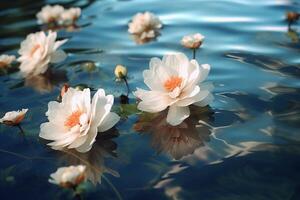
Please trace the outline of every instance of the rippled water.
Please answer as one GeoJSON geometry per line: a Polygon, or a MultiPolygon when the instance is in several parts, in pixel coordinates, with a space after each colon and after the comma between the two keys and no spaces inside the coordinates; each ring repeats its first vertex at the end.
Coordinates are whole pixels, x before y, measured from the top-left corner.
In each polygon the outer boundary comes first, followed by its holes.
{"type": "Polygon", "coordinates": [[[77,6],[83,8],[83,15],[78,23],[79,28],[74,31],[59,30],[59,38],[70,38],[63,48],[68,54],[68,58],[62,63],[54,65],[46,75],[26,80],[15,70],[1,73],[0,113],[1,117],[6,111],[24,108],[31,109],[22,124],[25,134],[21,134],[17,128],[0,125],[0,189],[1,199],[72,199],[72,193],[48,182],[49,175],[59,167],[72,164],[86,164],[95,183],[101,178],[101,183],[95,185],[88,183],[81,186],[83,199],[257,199],[300,199],[300,159],[299,131],[300,119],[300,94],[299,25],[295,24],[289,31],[284,18],[286,11],[300,11],[299,0],[265,0],[261,1],[245,0],[175,0],[115,1],[111,0],[95,1],[55,1],[28,0],[24,1],[1,1],[0,24],[0,54],[17,54],[20,42],[30,33],[41,30],[36,21],[35,15],[46,3],[59,3],[66,7],[77,6]],[[127,65],[129,72],[129,85],[132,91],[137,87],[145,87],[142,76],[142,71],[147,68],[150,57],[161,57],[168,52],[181,51],[192,57],[192,52],[181,47],[180,40],[183,35],[198,32],[206,36],[205,43],[197,55],[198,62],[211,64],[212,69],[208,79],[215,84],[215,99],[210,108],[200,109],[193,108],[192,115],[182,126],[173,128],[164,124],[165,112],[150,117],[145,114],[136,114],[134,107],[135,99],[131,93],[129,105],[119,105],[119,96],[127,92],[124,84],[115,82],[113,71],[116,64],[127,65]],[[45,114],[48,102],[57,98],[61,85],[66,82],[73,86],[80,84],[93,88],[104,88],[116,97],[115,110],[123,116],[117,127],[99,138],[91,151],[87,154],[72,152],[59,153],[52,150],[38,137],[40,124],[46,121],[45,114]],[[135,12],[150,10],[160,17],[164,26],[156,40],[139,46],[127,32],[127,24],[135,12]]]}

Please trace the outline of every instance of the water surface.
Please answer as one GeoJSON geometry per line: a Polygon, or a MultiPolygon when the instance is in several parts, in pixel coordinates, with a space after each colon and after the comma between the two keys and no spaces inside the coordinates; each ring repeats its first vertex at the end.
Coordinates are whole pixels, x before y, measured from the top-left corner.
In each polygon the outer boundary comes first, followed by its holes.
{"type": "Polygon", "coordinates": [[[0,126],[0,189],[1,199],[72,199],[72,193],[48,182],[49,175],[59,167],[72,164],[89,163],[89,172],[96,182],[101,179],[101,183],[94,185],[90,183],[82,185],[84,199],[213,199],[300,199],[299,146],[300,93],[299,24],[295,24],[289,31],[284,18],[286,11],[300,11],[299,1],[295,0],[183,0],[164,1],[160,0],[128,1],[105,0],[99,1],[86,0],[58,1],[28,0],[24,1],[0,1],[0,54],[17,54],[20,42],[25,39],[27,34],[39,31],[43,28],[37,25],[35,15],[47,3],[59,3],[66,7],[79,6],[84,10],[78,24],[79,28],[73,31],[63,30],[58,31],[59,38],[70,39],[62,48],[68,53],[68,58],[63,62],[52,66],[51,71],[46,75],[26,80],[15,70],[0,74],[0,111],[1,117],[7,111],[23,108],[30,108],[23,125],[24,135],[15,127],[0,126]],[[215,86],[214,92],[215,100],[209,108],[201,109],[193,109],[192,115],[183,126],[174,128],[161,123],[165,118],[165,112],[150,117],[145,114],[134,114],[135,97],[130,93],[129,105],[120,105],[119,95],[127,93],[124,84],[115,82],[113,71],[116,64],[122,64],[128,67],[130,88],[145,87],[141,72],[148,67],[149,60],[153,57],[161,57],[166,53],[178,51],[184,52],[191,58],[192,52],[179,45],[183,35],[199,32],[206,36],[204,44],[197,54],[197,60],[201,63],[210,63],[211,71],[208,78],[215,86]],[[57,152],[52,150],[38,137],[40,124],[47,120],[45,114],[48,102],[57,98],[61,86],[67,82],[73,86],[80,84],[95,89],[101,87],[115,96],[114,110],[122,114],[122,119],[115,128],[99,138],[91,151],[84,155],[73,152],[57,152]],[[127,32],[127,24],[135,13],[147,10],[153,12],[159,16],[164,26],[156,40],[139,46],[127,32]]]}

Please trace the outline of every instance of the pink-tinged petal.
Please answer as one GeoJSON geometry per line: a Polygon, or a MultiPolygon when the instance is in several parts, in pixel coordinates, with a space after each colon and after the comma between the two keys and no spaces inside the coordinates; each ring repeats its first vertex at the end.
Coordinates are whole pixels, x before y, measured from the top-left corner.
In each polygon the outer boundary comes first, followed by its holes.
{"type": "Polygon", "coordinates": [[[197,102],[200,102],[204,100],[210,93],[210,92],[206,90],[204,91],[198,91],[198,93],[196,95],[180,100],[176,102],[176,106],[184,107],[188,106],[197,102]]]}
{"type": "Polygon", "coordinates": [[[187,57],[182,53],[176,53],[172,54],[163,56],[162,63],[169,68],[171,68],[177,72],[175,75],[178,75],[187,70],[186,68],[188,65],[189,61],[187,57]]]}
{"type": "Polygon", "coordinates": [[[88,136],[87,133],[86,135],[80,136],[75,139],[77,140],[73,140],[75,141],[71,143],[68,147],[68,149],[74,148],[78,148],[79,146],[83,145],[83,143],[87,140],[88,136]]]}
{"type": "Polygon", "coordinates": [[[152,90],[162,91],[166,90],[163,87],[163,83],[159,78],[156,73],[157,69],[161,64],[161,60],[157,58],[152,58],[150,61],[150,65],[149,63],[150,69],[148,70],[144,70],[143,73],[144,81],[147,86],[152,90]]]}
{"type": "Polygon", "coordinates": [[[104,119],[101,124],[98,128],[99,133],[100,132],[103,132],[108,130],[112,128],[120,119],[120,118],[116,113],[110,112],[104,119]]]}
{"type": "Polygon", "coordinates": [[[166,119],[169,124],[173,126],[176,126],[182,123],[185,119],[189,117],[190,113],[189,107],[184,107],[170,106],[169,109],[167,116],[167,119],[166,119]]]}
{"type": "Polygon", "coordinates": [[[63,39],[65,40],[60,40],[55,42],[53,50],[55,51],[56,50],[61,46],[67,42],[69,40],[67,39],[63,39]]]}
{"type": "Polygon", "coordinates": [[[200,101],[194,103],[194,105],[202,107],[206,106],[213,102],[214,98],[214,97],[210,92],[205,98],[200,101]]]}
{"type": "Polygon", "coordinates": [[[138,109],[144,111],[153,113],[162,111],[163,110],[167,108],[172,101],[171,100],[168,96],[167,94],[155,91],[148,91],[140,89],[136,89],[138,90],[134,93],[141,101],[138,105],[138,109]]]}
{"type": "Polygon", "coordinates": [[[203,64],[201,65],[200,66],[200,72],[201,78],[200,76],[199,82],[200,82],[204,81],[207,77],[210,71],[210,67],[211,68],[209,64],[203,64]]]}
{"type": "Polygon", "coordinates": [[[170,98],[174,99],[178,97],[180,95],[181,91],[179,87],[177,87],[171,92],[167,94],[171,97],[170,98]]]}
{"type": "Polygon", "coordinates": [[[66,130],[61,126],[59,126],[55,124],[50,122],[47,122],[42,124],[41,123],[39,137],[40,137],[47,140],[58,140],[63,139],[69,136],[72,133],[66,133],[66,130]]]}
{"type": "Polygon", "coordinates": [[[87,135],[88,136],[84,143],[75,149],[78,151],[83,153],[86,152],[87,152],[92,148],[93,144],[96,140],[95,141],[97,134],[97,127],[91,127],[87,135]]]}
{"type": "Polygon", "coordinates": [[[67,54],[62,50],[58,50],[54,52],[51,54],[50,62],[53,63],[57,63],[61,62],[67,58],[67,54]]]}

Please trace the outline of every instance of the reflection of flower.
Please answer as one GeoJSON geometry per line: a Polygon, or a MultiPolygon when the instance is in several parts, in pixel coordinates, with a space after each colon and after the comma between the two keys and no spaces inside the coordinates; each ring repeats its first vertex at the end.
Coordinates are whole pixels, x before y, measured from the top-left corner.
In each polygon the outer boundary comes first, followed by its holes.
{"type": "Polygon", "coordinates": [[[5,123],[3,124],[14,126],[20,124],[23,119],[24,119],[25,115],[28,110],[29,109],[22,109],[21,111],[17,110],[19,111],[12,111],[8,112],[0,119],[0,123],[5,123]]]}
{"type": "Polygon", "coordinates": [[[85,175],[86,166],[82,165],[80,165],[76,166],[62,167],[58,168],[56,172],[51,174],[50,177],[49,182],[55,184],[59,185],[62,187],[69,188],[73,188],[77,186],[86,180],[86,173],[85,175]]]}
{"type": "Polygon", "coordinates": [[[37,17],[39,25],[40,24],[44,24],[57,22],[57,21],[60,17],[63,12],[64,12],[64,8],[62,6],[58,5],[50,6],[51,5],[47,5],[43,7],[41,11],[37,13],[36,17],[37,17]]]}
{"type": "Polygon", "coordinates": [[[80,17],[81,13],[81,9],[79,8],[69,8],[71,9],[67,9],[62,12],[59,19],[59,23],[65,25],[72,24],[80,17]]]}
{"type": "Polygon", "coordinates": [[[128,32],[135,35],[138,35],[141,40],[143,40],[147,38],[155,38],[159,29],[162,28],[162,24],[158,17],[153,14],[154,13],[148,12],[144,12],[146,13],[138,13],[134,16],[132,20],[128,25],[128,32]]]}
{"type": "Polygon", "coordinates": [[[40,137],[48,140],[52,140],[54,141],[48,144],[54,149],[58,149],[60,150],[66,147],[70,149],[73,148],[80,152],[86,152],[91,149],[97,135],[97,132],[103,132],[113,127],[119,120],[119,116],[116,114],[110,111],[114,101],[114,97],[111,95],[105,95],[105,91],[103,89],[99,89],[95,94],[91,103],[90,89],[84,89],[83,91],[79,91],[73,88],[69,88],[62,98],[62,102],[51,101],[48,105],[48,111],[46,112],[49,122],[41,124],[40,137]]]}
{"type": "Polygon", "coordinates": [[[9,66],[14,60],[15,62],[16,57],[12,55],[13,56],[5,55],[1,55],[0,58],[0,68],[9,66]]]}
{"type": "Polygon", "coordinates": [[[39,32],[28,35],[26,39],[21,43],[21,47],[18,53],[21,55],[18,59],[19,62],[21,62],[20,69],[24,76],[32,75],[36,75],[44,73],[48,68],[48,63],[56,63],[61,61],[65,59],[66,55],[64,51],[57,49],[67,41],[67,40],[56,41],[57,36],[56,32],[49,31],[47,36],[44,32],[39,32]]]}
{"type": "Polygon", "coordinates": [[[191,154],[195,151],[195,149],[201,146],[204,146],[204,142],[209,140],[209,136],[211,132],[208,126],[203,124],[199,124],[199,120],[207,120],[211,114],[210,110],[206,108],[201,108],[193,106],[195,107],[191,107],[191,116],[184,121],[180,124],[176,126],[169,125],[166,121],[167,113],[163,112],[154,114],[145,113],[141,115],[138,121],[134,126],[134,129],[139,132],[146,132],[151,134],[152,145],[159,153],[162,152],[166,153],[170,155],[176,159],[181,159],[183,156],[191,154]]]}
{"type": "Polygon", "coordinates": [[[181,41],[181,43],[184,47],[192,49],[195,49],[200,47],[205,37],[199,33],[195,33],[197,34],[188,35],[184,36],[181,41]]]}
{"type": "Polygon", "coordinates": [[[40,74],[35,76],[29,76],[25,77],[25,86],[28,86],[33,88],[37,91],[41,93],[45,93],[53,90],[55,85],[57,85],[68,80],[66,75],[66,71],[60,70],[54,70],[48,69],[44,74],[40,74]]]}
{"type": "Polygon", "coordinates": [[[105,158],[115,156],[115,149],[117,148],[117,144],[110,139],[119,135],[116,129],[111,129],[111,130],[102,134],[97,136],[97,140],[90,151],[85,153],[80,153],[76,151],[67,149],[61,153],[64,155],[60,158],[64,161],[62,162],[72,165],[86,165],[86,178],[94,184],[101,183],[101,177],[103,173],[109,173],[115,176],[119,176],[118,172],[115,171],[105,166],[105,158]]]}
{"type": "Polygon", "coordinates": [[[206,106],[214,99],[210,91],[213,87],[208,84],[202,83],[206,78],[210,69],[210,65],[207,64],[199,65],[196,60],[189,61],[187,57],[181,53],[170,55],[164,56],[162,60],[153,57],[150,62],[150,69],[144,71],[143,75],[145,84],[149,87],[150,91],[140,89],[138,88],[134,95],[142,101],[138,105],[138,109],[144,111],[153,113],[162,111],[169,107],[167,118],[167,122],[172,125],[178,125],[191,114],[188,105],[194,104],[198,106],[206,106]]]}

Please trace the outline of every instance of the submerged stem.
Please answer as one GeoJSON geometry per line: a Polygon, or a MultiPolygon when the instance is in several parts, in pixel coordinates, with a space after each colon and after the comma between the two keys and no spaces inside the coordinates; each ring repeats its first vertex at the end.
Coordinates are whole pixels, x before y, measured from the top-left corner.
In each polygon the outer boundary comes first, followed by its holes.
{"type": "Polygon", "coordinates": [[[21,132],[22,136],[26,135],[25,134],[24,130],[23,129],[20,124],[15,125],[18,127],[21,132]]]}
{"type": "Polygon", "coordinates": [[[193,59],[197,58],[196,57],[196,48],[193,48],[193,59]]]}
{"type": "Polygon", "coordinates": [[[127,89],[127,95],[126,95],[128,98],[130,91],[130,90],[128,82],[126,77],[123,77],[123,79],[126,85],[127,89]]]}

